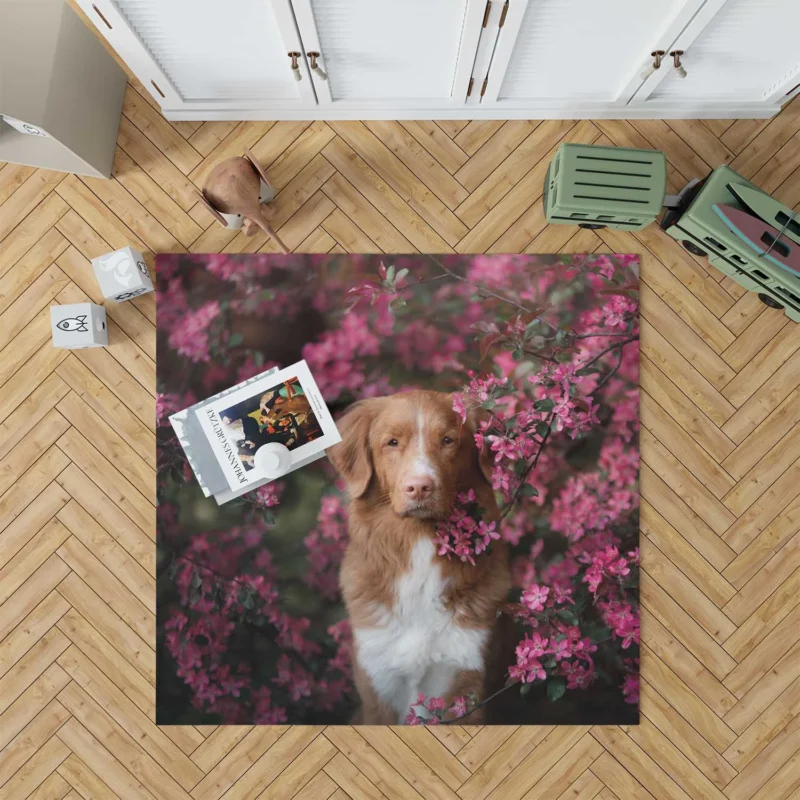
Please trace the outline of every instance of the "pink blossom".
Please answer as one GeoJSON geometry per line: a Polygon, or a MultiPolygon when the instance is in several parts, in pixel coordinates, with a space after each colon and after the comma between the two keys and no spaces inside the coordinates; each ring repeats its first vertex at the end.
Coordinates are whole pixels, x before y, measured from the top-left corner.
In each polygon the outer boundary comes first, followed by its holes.
{"type": "Polygon", "coordinates": [[[467,712],[468,708],[468,701],[466,697],[462,696],[453,697],[451,708],[448,710],[457,718],[464,716],[467,712]]]}
{"type": "Polygon", "coordinates": [[[526,607],[532,611],[537,612],[543,611],[549,592],[549,587],[540,587],[537,583],[526,588],[522,595],[521,601],[526,607]]]}
{"type": "Polygon", "coordinates": [[[169,416],[183,408],[180,398],[176,395],[170,394],[157,393],[156,398],[156,422],[157,426],[169,424],[169,416]]]}
{"type": "Polygon", "coordinates": [[[206,362],[210,360],[210,355],[208,347],[208,329],[213,320],[220,314],[219,302],[212,301],[204,304],[192,312],[183,315],[180,326],[176,326],[169,335],[169,345],[181,355],[185,356],[194,362],[206,362]]]}
{"type": "Polygon", "coordinates": [[[438,556],[455,557],[462,561],[475,565],[475,557],[487,550],[492,541],[500,539],[496,521],[486,522],[481,519],[481,510],[477,505],[474,491],[470,489],[467,493],[460,493],[457,497],[457,502],[449,518],[437,525],[434,542],[438,556]]]}
{"type": "Polygon", "coordinates": [[[594,668],[590,665],[586,666],[576,659],[575,661],[561,661],[559,665],[559,672],[567,678],[567,689],[587,689],[594,679],[594,668]]]}
{"type": "Polygon", "coordinates": [[[634,301],[622,295],[616,295],[603,307],[602,311],[605,317],[605,324],[609,327],[614,328],[625,329],[630,318],[638,312],[638,306],[634,301]]]}
{"type": "Polygon", "coordinates": [[[539,659],[546,651],[547,639],[542,639],[538,634],[534,634],[535,640],[526,636],[516,649],[517,664],[509,668],[509,676],[524,683],[531,683],[537,680],[546,680],[546,673],[539,659]]]}
{"type": "Polygon", "coordinates": [[[255,505],[262,508],[270,508],[278,505],[280,501],[280,496],[284,488],[284,483],[275,481],[264,485],[247,495],[247,499],[255,505]]]}
{"type": "Polygon", "coordinates": [[[622,688],[623,694],[627,703],[638,705],[639,701],[640,680],[638,673],[630,673],[625,676],[622,688]]]}
{"type": "Polygon", "coordinates": [[[464,404],[462,396],[458,393],[453,393],[453,410],[458,414],[462,421],[462,422],[466,422],[467,416],[467,410],[464,404]]]}

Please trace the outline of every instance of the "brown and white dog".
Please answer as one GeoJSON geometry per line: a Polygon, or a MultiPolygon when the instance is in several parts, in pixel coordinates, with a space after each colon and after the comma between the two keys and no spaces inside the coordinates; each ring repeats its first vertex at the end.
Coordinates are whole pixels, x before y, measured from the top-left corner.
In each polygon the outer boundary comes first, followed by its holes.
{"type": "MultiPolygon", "coordinates": [[[[499,608],[511,585],[505,544],[497,542],[472,565],[446,559],[436,555],[434,540],[437,521],[449,517],[458,493],[472,488],[488,519],[499,516],[490,481],[490,460],[475,447],[473,420],[464,426],[452,407],[452,395],[431,391],[414,391],[357,402],[338,423],[343,442],[328,450],[329,458],[345,479],[350,497],[349,522],[350,539],[340,572],[340,582],[354,634],[355,681],[362,701],[363,724],[401,724],[421,691],[427,696],[483,695],[490,646],[499,608]]],[[[470,725],[481,722],[482,708],[468,717],[470,725]]]]}

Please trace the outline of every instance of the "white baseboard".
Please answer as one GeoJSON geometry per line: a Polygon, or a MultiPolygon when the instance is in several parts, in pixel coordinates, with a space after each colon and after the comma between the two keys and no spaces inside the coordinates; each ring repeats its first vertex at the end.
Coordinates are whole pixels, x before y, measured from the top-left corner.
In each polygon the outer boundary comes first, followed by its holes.
{"type": "Polygon", "coordinates": [[[765,119],[776,115],[782,108],[778,105],[766,105],[762,103],[738,104],[700,104],[687,106],[653,105],[605,106],[593,107],[581,106],[508,108],[483,108],[479,106],[430,108],[394,108],[364,107],[355,109],[330,107],[277,109],[264,110],[216,108],[212,105],[198,104],[190,108],[184,107],[178,109],[162,108],[164,116],[170,121],[251,120],[429,120],[444,119],[680,119],[765,119]]]}

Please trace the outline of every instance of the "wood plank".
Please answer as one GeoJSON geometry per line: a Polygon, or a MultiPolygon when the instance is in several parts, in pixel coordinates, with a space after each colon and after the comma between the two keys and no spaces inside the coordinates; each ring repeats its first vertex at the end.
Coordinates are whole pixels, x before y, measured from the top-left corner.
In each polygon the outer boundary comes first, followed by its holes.
{"type": "Polygon", "coordinates": [[[126,90],[123,106],[123,114],[165,155],[185,174],[189,174],[202,160],[200,154],[179,134],[163,118],[130,84],[126,90]]]}
{"type": "Polygon", "coordinates": [[[55,193],[51,193],[31,212],[25,215],[22,221],[3,241],[0,250],[0,275],[4,275],[27,253],[37,244],[69,209],[67,203],[55,193]]]}
{"type": "MultiPolygon", "coordinates": [[[[117,147],[113,164],[112,175],[121,186],[134,198],[183,246],[188,247],[202,233],[203,229],[152,178],[137,165],[129,155],[117,147]]],[[[127,207],[134,207],[132,202],[125,197],[127,207]]],[[[148,239],[153,240],[152,235],[148,233],[148,239]]]]}
{"type": "Polygon", "coordinates": [[[69,392],[57,405],[58,411],[85,437],[94,439],[99,448],[114,464],[121,474],[131,482],[151,503],[155,503],[154,467],[137,454],[124,438],[74,392],[69,392]]]}
{"type": "Polygon", "coordinates": [[[417,179],[423,183],[451,210],[465,200],[469,193],[466,188],[434,159],[403,127],[398,121],[371,121],[364,124],[387,148],[392,151],[417,179]]]}
{"type": "Polygon", "coordinates": [[[77,793],[79,797],[84,798],[88,797],[119,798],[119,795],[114,792],[82,761],[73,753],[58,767],[58,776],[62,776],[73,789],[73,793],[77,793]]]}
{"type": "MultiPolygon", "coordinates": [[[[110,751],[119,757],[109,738],[111,730],[118,734],[123,732],[137,742],[140,747],[131,752],[127,747],[125,752],[138,753],[141,759],[144,751],[167,772],[152,767],[156,786],[160,780],[166,789],[165,775],[169,775],[185,790],[194,787],[203,776],[202,771],[146,716],[126,697],[113,684],[84,654],[72,645],[59,659],[60,666],[73,678],[74,686],[79,685],[83,692],[74,691],[67,687],[58,697],[76,715],[78,701],[83,701],[86,712],[80,715],[81,722],[93,733],[103,730],[103,740],[110,751]],[[97,721],[98,727],[89,728],[89,714],[97,721]],[[109,718],[117,724],[111,724],[109,718]]],[[[174,796],[184,797],[183,793],[175,791],[174,796]]]]}
{"type": "Polygon", "coordinates": [[[5,784],[17,770],[23,768],[28,760],[35,756],[37,750],[45,746],[48,742],[69,717],[69,712],[56,700],[52,700],[0,752],[0,785],[5,784]]]}
{"type": "MultiPolygon", "coordinates": [[[[452,247],[428,221],[433,217],[426,209],[428,202],[424,206],[417,202],[411,202],[411,189],[396,178],[391,183],[372,169],[369,162],[364,159],[345,142],[338,138],[327,145],[323,151],[324,157],[373,204],[380,213],[391,219],[401,232],[422,252],[452,252],[452,247]],[[403,194],[398,192],[394,186],[399,187],[403,194]],[[424,217],[417,210],[424,212],[424,217]]],[[[455,241],[454,237],[447,231],[449,240],[455,241]]],[[[446,208],[441,204],[441,210],[446,208]]]]}
{"type": "Polygon", "coordinates": [[[349,251],[353,245],[359,252],[378,252],[392,252],[401,253],[414,252],[415,248],[393,225],[380,214],[369,210],[369,206],[354,185],[337,173],[327,181],[323,187],[323,191],[337,206],[337,210],[329,218],[331,226],[341,237],[339,244],[349,251]],[[359,219],[358,225],[351,220],[355,217],[359,219]]]}
{"type": "MultiPolygon", "coordinates": [[[[58,737],[81,762],[85,763],[93,775],[103,774],[103,782],[119,797],[134,800],[155,800],[154,796],[126,769],[117,760],[76,718],[72,717],[59,731],[58,737]]],[[[99,788],[85,775],[82,782],[90,787],[99,788]]]]}
{"type": "Polygon", "coordinates": [[[102,601],[100,597],[75,574],[71,573],[58,585],[58,592],[66,600],[144,677],[152,683],[155,678],[155,656],[151,646],[146,643],[102,601]]]}
{"type": "Polygon", "coordinates": [[[75,464],[69,464],[57,478],[58,482],[81,507],[88,514],[99,524],[104,531],[116,541],[141,564],[150,575],[154,574],[155,549],[154,542],[154,531],[144,532],[120,509],[75,464]]]}
{"type": "Polygon", "coordinates": [[[28,289],[68,246],[66,239],[55,229],[51,227],[17,263],[14,269],[6,273],[0,280],[0,315],[4,312],[20,295],[28,289]]]}
{"type": "Polygon", "coordinates": [[[179,783],[181,772],[172,764],[167,770],[148,752],[143,752],[143,748],[148,750],[154,745],[146,740],[132,738],[134,732],[114,720],[99,703],[74,680],[59,695],[59,700],[78,722],[98,740],[103,742],[103,746],[136,778],[156,796],[168,800],[188,800],[191,796],[181,788],[179,783]]]}
{"type": "Polygon", "coordinates": [[[146,533],[153,530],[155,523],[155,510],[152,504],[106,459],[76,429],[71,428],[58,441],[59,448],[107,495],[115,502],[122,511],[146,533]]]}
{"type": "Polygon", "coordinates": [[[666,444],[669,451],[680,455],[680,461],[693,475],[698,476],[704,486],[718,499],[722,498],[736,485],[734,479],[696,442],[695,438],[691,436],[663,409],[655,401],[648,392],[642,391],[640,397],[641,422],[657,439],[666,444]]]}
{"type": "Polygon", "coordinates": [[[34,318],[39,312],[53,300],[69,282],[68,278],[57,265],[51,264],[12,302],[0,316],[0,348],[5,348],[17,334],[21,332],[34,318]]]}
{"type": "Polygon", "coordinates": [[[0,220],[0,244],[5,244],[5,240],[9,235],[47,196],[64,178],[63,173],[46,170],[37,170],[2,204],[3,214],[0,220]]]}
{"type": "Polygon", "coordinates": [[[401,121],[400,123],[428,152],[452,174],[456,172],[470,157],[445,133],[441,126],[432,121],[422,121],[401,121]]]}
{"type": "Polygon", "coordinates": [[[253,728],[214,768],[209,771],[203,779],[192,791],[192,796],[197,800],[218,800],[255,764],[261,759],[288,729],[277,726],[253,728]]]}
{"type": "Polygon", "coordinates": [[[466,253],[483,251],[497,239],[528,207],[531,203],[542,195],[544,179],[549,162],[554,154],[558,143],[562,140],[589,144],[597,138],[599,131],[591,122],[583,121],[574,126],[568,122],[559,122],[549,126],[546,120],[532,132],[526,141],[528,147],[522,146],[515,152],[515,157],[506,159],[499,171],[494,173],[475,190],[469,199],[455,210],[459,216],[471,229],[458,245],[458,251],[466,253]]]}

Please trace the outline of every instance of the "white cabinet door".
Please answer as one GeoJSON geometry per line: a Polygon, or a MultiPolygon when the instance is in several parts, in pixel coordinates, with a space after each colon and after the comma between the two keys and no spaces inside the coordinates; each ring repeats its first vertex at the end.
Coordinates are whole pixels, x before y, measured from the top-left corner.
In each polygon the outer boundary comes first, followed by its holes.
{"type": "Polygon", "coordinates": [[[649,54],[664,41],[672,41],[704,0],[670,0],[666,2],[645,0],[509,0],[487,75],[476,75],[476,80],[486,83],[481,106],[492,105],[511,109],[521,107],[570,110],[625,104],[641,84],[640,74],[651,59],[649,54]]]}
{"type": "Polygon", "coordinates": [[[296,80],[297,71],[291,69],[290,51],[300,53],[301,47],[289,0],[129,0],[78,0],[79,4],[141,81],[166,110],[201,108],[209,112],[226,110],[314,108],[316,101],[304,61],[300,58],[298,65],[302,80],[296,80]]]}
{"type": "Polygon", "coordinates": [[[464,104],[487,0],[291,0],[306,57],[318,52],[317,63],[327,75],[326,81],[317,72],[312,77],[320,108],[396,109],[400,114],[404,108],[444,107],[464,104]]]}
{"type": "Polygon", "coordinates": [[[670,58],[637,93],[632,104],[673,105],[701,110],[714,103],[773,103],[796,90],[800,77],[800,0],[709,0],[691,24],[670,44],[668,51],[684,51],[680,58],[687,77],[681,78],[670,58]]]}

